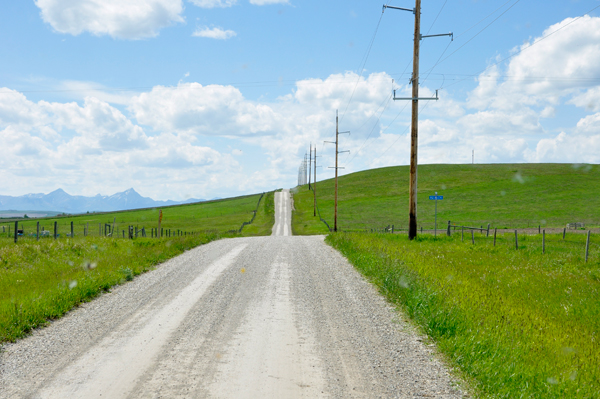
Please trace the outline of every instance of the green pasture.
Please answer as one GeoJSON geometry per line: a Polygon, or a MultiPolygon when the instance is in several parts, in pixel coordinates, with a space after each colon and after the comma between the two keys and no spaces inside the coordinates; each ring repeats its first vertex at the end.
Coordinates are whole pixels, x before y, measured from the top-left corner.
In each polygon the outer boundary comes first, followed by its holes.
{"type": "MultiPolygon", "coordinates": [[[[444,228],[449,220],[460,225],[475,226],[486,226],[489,222],[493,228],[562,227],[571,222],[583,222],[588,227],[600,227],[600,197],[597,192],[600,185],[600,169],[599,165],[545,164],[512,164],[468,165],[420,165],[418,169],[418,228],[434,229],[434,202],[428,199],[431,194],[443,195],[444,199],[438,202],[438,227],[444,228]]],[[[392,225],[397,229],[407,229],[408,219],[408,209],[409,169],[407,165],[362,171],[339,177],[338,202],[338,229],[349,231],[354,230],[377,229],[392,225]]],[[[293,234],[327,234],[327,228],[318,218],[313,216],[313,192],[305,185],[294,189],[294,199],[297,211],[293,215],[293,234]]],[[[317,182],[317,203],[322,217],[333,227],[334,193],[334,179],[317,182]]]]}
{"type": "Polygon", "coordinates": [[[546,253],[542,255],[542,239],[540,235],[520,236],[519,250],[515,250],[513,234],[499,235],[495,247],[492,237],[476,234],[474,246],[470,236],[462,243],[460,234],[435,238],[430,235],[422,235],[410,242],[405,234],[342,233],[328,235],[327,242],[342,252],[356,268],[372,282],[388,300],[401,308],[436,344],[439,349],[470,383],[477,397],[512,398],[600,398],[600,237],[593,234],[588,263],[585,262],[585,235],[569,233],[563,242],[562,235],[546,235],[546,253]]]}
{"type": "Polygon", "coordinates": [[[260,236],[271,235],[273,226],[275,222],[274,195],[274,191],[265,194],[258,208],[257,214],[252,224],[245,226],[242,231],[242,235],[247,236],[260,236]]]}
{"type": "Polygon", "coordinates": [[[186,250],[222,237],[237,236],[242,223],[250,221],[258,205],[258,210],[253,223],[244,227],[241,235],[270,235],[274,217],[273,192],[265,194],[259,204],[260,195],[255,195],[194,204],[161,208],[163,212],[162,228],[173,230],[170,238],[166,234],[160,239],[150,237],[150,228],[157,227],[159,209],[136,210],[99,214],[90,214],[42,219],[19,219],[19,228],[24,228],[25,234],[14,243],[12,234],[7,233],[9,225],[14,230],[14,222],[3,222],[0,226],[5,226],[5,233],[0,235],[0,342],[13,341],[25,335],[33,329],[59,317],[82,302],[90,300],[115,285],[125,282],[186,250]],[[98,224],[112,224],[115,217],[116,228],[119,232],[131,225],[148,230],[146,239],[139,236],[133,240],[111,237],[99,236],[98,224]],[[39,240],[29,234],[35,233],[37,220],[47,230],[52,231],[55,219],[59,222],[59,238],[44,237],[39,240]],[[69,237],[71,220],[74,222],[75,237],[69,237]],[[82,229],[88,224],[90,234],[84,237],[82,229]],[[185,231],[187,235],[177,235],[176,230],[185,231]]]}
{"type": "MultiPolygon", "coordinates": [[[[253,195],[199,203],[147,209],[100,213],[93,213],[36,219],[18,219],[19,228],[24,228],[26,238],[36,233],[36,223],[40,221],[40,230],[48,230],[52,236],[55,221],[58,221],[58,232],[62,238],[70,232],[70,223],[73,222],[75,237],[83,236],[85,227],[89,226],[89,235],[97,237],[104,234],[104,224],[115,224],[115,229],[121,238],[124,230],[127,237],[127,227],[131,225],[141,230],[144,226],[149,237],[150,229],[158,227],[159,210],[162,209],[163,215],[161,226],[164,231],[171,229],[172,235],[178,230],[189,232],[200,232],[209,231],[224,232],[232,230],[239,230],[243,222],[250,221],[261,194],[253,195]]],[[[8,231],[14,232],[15,219],[10,220],[0,220],[0,235],[9,237],[8,231]]]]}

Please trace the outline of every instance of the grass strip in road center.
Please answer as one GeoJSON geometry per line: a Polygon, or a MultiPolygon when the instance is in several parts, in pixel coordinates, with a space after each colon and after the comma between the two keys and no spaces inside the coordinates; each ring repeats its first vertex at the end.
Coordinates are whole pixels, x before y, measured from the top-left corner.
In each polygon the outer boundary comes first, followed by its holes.
{"type": "Polygon", "coordinates": [[[436,343],[439,349],[448,356],[450,362],[459,367],[482,397],[522,398],[590,398],[599,396],[600,388],[600,251],[596,245],[590,253],[590,261],[585,263],[583,249],[584,236],[571,238],[582,242],[562,242],[562,236],[546,236],[546,254],[542,254],[533,238],[524,236],[523,244],[518,251],[514,249],[514,236],[500,236],[494,248],[492,239],[479,238],[474,245],[460,240],[460,236],[442,237],[421,236],[411,243],[405,235],[352,233],[329,234],[326,241],[339,250],[393,303],[401,307],[436,343]]]}
{"type": "Polygon", "coordinates": [[[57,240],[23,241],[15,244],[9,239],[0,239],[0,343],[15,340],[24,336],[33,329],[61,316],[80,303],[90,300],[113,286],[132,279],[136,275],[152,269],[156,265],[199,245],[204,244],[222,237],[215,233],[201,233],[199,234],[162,239],[140,238],[129,240],[99,237],[84,237],[57,240]]]}

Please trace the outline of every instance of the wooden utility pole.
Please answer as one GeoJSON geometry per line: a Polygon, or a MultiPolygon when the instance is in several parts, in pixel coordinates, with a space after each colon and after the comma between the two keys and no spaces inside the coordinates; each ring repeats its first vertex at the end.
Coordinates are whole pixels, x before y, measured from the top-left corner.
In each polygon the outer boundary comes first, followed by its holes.
{"type": "Polygon", "coordinates": [[[317,156],[317,150],[316,145],[314,149],[315,154],[314,163],[314,177],[313,175],[314,182],[313,186],[314,206],[314,212],[313,216],[316,216],[316,172],[317,164],[316,166],[317,156]]]}
{"type": "Polygon", "coordinates": [[[420,10],[421,0],[416,0],[415,11],[413,62],[412,89],[412,106],[411,129],[411,145],[410,168],[409,197],[409,230],[408,235],[411,240],[415,238],[417,234],[417,169],[418,161],[417,157],[418,151],[418,105],[419,73],[419,56],[420,34],[420,10]]]}
{"type": "Polygon", "coordinates": [[[338,112],[336,109],[336,138],[335,142],[324,141],[327,143],[335,143],[336,147],[335,156],[335,189],[334,212],[334,232],[337,232],[337,225],[338,203],[338,169],[341,167],[338,167],[338,154],[344,152],[350,152],[348,151],[339,151],[339,134],[343,134],[350,133],[349,131],[345,132],[339,132],[338,112]]]}
{"type": "Polygon", "coordinates": [[[308,180],[308,188],[310,191],[311,187],[311,175],[312,157],[312,142],[310,145],[309,154],[309,158],[308,173],[309,171],[308,180]]]}
{"type": "Polygon", "coordinates": [[[413,12],[415,16],[414,35],[413,64],[413,72],[411,81],[412,85],[412,98],[397,98],[394,91],[393,100],[412,100],[411,131],[411,144],[410,167],[409,194],[409,239],[414,239],[417,235],[417,192],[418,140],[418,100],[438,100],[437,89],[436,96],[431,98],[418,98],[419,78],[419,62],[420,40],[427,37],[446,36],[454,37],[452,33],[445,34],[425,35],[421,35],[420,30],[420,16],[421,0],[416,0],[414,9],[409,9],[384,5],[383,10],[387,8],[413,12]]]}

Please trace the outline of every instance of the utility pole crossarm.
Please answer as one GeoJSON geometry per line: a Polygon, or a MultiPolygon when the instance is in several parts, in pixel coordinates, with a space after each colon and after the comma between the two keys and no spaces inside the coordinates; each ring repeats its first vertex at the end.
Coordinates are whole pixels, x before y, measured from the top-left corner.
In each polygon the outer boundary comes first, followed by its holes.
{"type": "Polygon", "coordinates": [[[423,100],[439,100],[438,94],[438,90],[436,88],[436,93],[435,97],[419,97],[415,98],[409,97],[396,97],[396,90],[393,90],[393,100],[410,100],[414,101],[423,100]]]}
{"type": "Polygon", "coordinates": [[[414,14],[415,13],[415,9],[411,9],[398,7],[386,5],[383,5],[383,9],[382,13],[387,8],[399,10],[411,12],[414,14]]]}
{"type": "Polygon", "coordinates": [[[449,36],[451,37],[451,41],[453,41],[453,33],[451,32],[449,33],[442,34],[424,35],[420,35],[421,40],[422,39],[425,38],[434,37],[449,36]]]}

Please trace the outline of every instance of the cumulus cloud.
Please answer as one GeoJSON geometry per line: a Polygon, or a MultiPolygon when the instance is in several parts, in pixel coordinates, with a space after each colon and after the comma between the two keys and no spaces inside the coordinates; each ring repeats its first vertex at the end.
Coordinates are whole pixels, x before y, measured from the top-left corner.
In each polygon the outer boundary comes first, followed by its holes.
{"type": "Polygon", "coordinates": [[[78,35],[85,32],[98,36],[108,35],[114,38],[127,39],[139,39],[157,36],[160,29],[175,23],[185,22],[182,16],[183,5],[181,0],[80,0],[76,1],[54,0],[36,0],[35,4],[40,8],[42,19],[58,32],[74,35],[78,35]]]}
{"type": "Polygon", "coordinates": [[[572,103],[588,109],[596,109],[600,93],[596,87],[590,86],[590,82],[597,82],[600,78],[600,36],[600,17],[592,17],[586,15],[577,20],[568,18],[547,28],[541,35],[515,48],[519,53],[512,58],[504,72],[496,65],[479,75],[477,88],[470,93],[468,103],[469,107],[481,109],[488,107],[508,110],[517,109],[523,106],[531,106],[548,104],[556,105],[566,96],[576,95],[572,103]]]}
{"type": "Polygon", "coordinates": [[[204,8],[225,8],[230,7],[236,4],[238,0],[190,0],[190,2],[199,7],[204,8]]]}
{"type": "Polygon", "coordinates": [[[242,183],[248,185],[242,169],[234,156],[200,144],[185,134],[165,132],[147,135],[142,127],[136,124],[120,111],[109,104],[94,97],[88,97],[82,103],[32,102],[20,93],[1,89],[5,94],[0,97],[0,137],[5,155],[0,160],[5,194],[23,194],[23,177],[27,179],[27,187],[35,187],[36,192],[48,192],[56,188],[58,175],[61,187],[72,193],[91,195],[99,193],[110,194],[132,186],[145,195],[160,199],[180,199],[181,192],[192,193],[197,197],[213,195],[217,192],[237,194],[242,183]]]}
{"type": "Polygon", "coordinates": [[[182,83],[175,87],[168,87],[158,86],[153,88],[151,92],[143,93],[132,100],[130,110],[140,123],[151,126],[158,131],[176,131],[185,133],[207,135],[223,135],[232,137],[253,134],[273,134],[273,124],[279,116],[275,113],[269,105],[257,103],[246,100],[238,89],[232,86],[210,85],[204,86],[198,83],[182,83]]]}
{"type": "Polygon", "coordinates": [[[250,3],[254,5],[263,6],[261,5],[281,4],[289,4],[289,0],[250,0],[250,3]]]}
{"type": "Polygon", "coordinates": [[[230,30],[224,30],[219,27],[208,28],[207,26],[203,28],[199,28],[193,32],[192,36],[197,37],[201,37],[222,40],[226,40],[237,35],[236,31],[230,30]]]}

